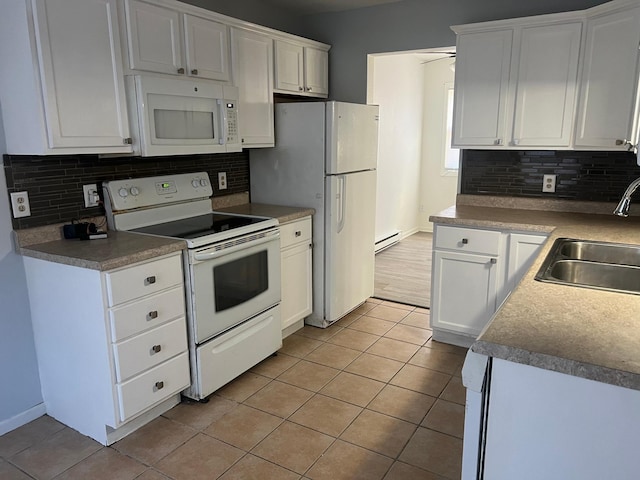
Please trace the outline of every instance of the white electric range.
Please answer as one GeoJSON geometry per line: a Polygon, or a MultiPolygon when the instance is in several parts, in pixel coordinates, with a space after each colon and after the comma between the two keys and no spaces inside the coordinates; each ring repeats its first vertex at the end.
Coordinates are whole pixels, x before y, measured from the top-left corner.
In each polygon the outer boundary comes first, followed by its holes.
{"type": "Polygon", "coordinates": [[[109,228],[143,234],[184,239],[188,247],[183,254],[185,279],[191,373],[191,387],[183,392],[187,397],[202,400],[219,388],[279,349],[282,345],[280,309],[280,239],[277,219],[223,213],[212,211],[210,197],[213,193],[208,174],[204,172],[111,181],[103,183],[104,200],[109,228]]]}

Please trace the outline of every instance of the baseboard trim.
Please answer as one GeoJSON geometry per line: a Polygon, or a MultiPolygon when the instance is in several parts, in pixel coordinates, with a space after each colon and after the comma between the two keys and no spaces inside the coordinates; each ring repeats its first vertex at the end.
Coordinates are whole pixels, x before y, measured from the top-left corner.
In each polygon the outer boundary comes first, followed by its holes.
{"type": "Polygon", "coordinates": [[[46,414],[46,408],[44,402],[43,402],[15,416],[0,422],[0,436],[5,434],[30,422],[46,414]]]}
{"type": "Polygon", "coordinates": [[[394,245],[400,241],[401,237],[401,233],[402,232],[398,231],[394,233],[375,243],[375,252],[376,254],[394,245]]]}

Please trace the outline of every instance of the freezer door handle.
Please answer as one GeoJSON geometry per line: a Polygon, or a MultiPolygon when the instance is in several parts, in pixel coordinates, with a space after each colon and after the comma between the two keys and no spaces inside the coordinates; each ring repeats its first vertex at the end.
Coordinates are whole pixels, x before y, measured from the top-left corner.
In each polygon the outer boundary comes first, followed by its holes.
{"type": "Polygon", "coordinates": [[[339,233],[343,230],[344,226],[345,219],[346,201],[346,176],[342,175],[337,178],[338,182],[337,207],[338,212],[337,223],[337,233],[339,233]]]}

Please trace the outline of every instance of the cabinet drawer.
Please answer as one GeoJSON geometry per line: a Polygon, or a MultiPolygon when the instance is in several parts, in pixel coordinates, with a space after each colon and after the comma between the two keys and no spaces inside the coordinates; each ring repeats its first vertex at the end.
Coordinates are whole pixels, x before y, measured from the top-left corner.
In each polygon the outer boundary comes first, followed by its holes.
{"type": "Polygon", "coordinates": [[[117,382],[119,383],[180,353],[187,350],[186,331],[185,319],[182,317],[165,325],[160,326],[152,330],[114,345],[114,354],[117,382]]]}
{"type": "Polygon", "coordinates": [[[184,389],[190,385],[190,379],[188,353],[184,352],[178,356],[132,379],[117,385],[117,389],[120,412],[120,420],[125,421],[134,415],[184,389]]]}
{"type": "Polygon", "coordinates": [[[117,305],[133,299],[160,291],[183,282],[181,254],[169,257],[105,273],[109,306],[117,305]]]}
{"type": "Polygon", "coordinates": [[[502,234],[498,231],[494,231],[464,228],[457,227],[441,226],[436,226],[435,244],[435,248],[470,252],[489,255],[499,255],[501,239],[502,234]]]}
{"type": "Polygon", "coordinates": [[[311,234],[312,225],[310,216],[301,220],[288,223],[280,226],[281,244],[281,249],[283,249],[300,242],[307,242],[311,240],[312,232],[311,234]]]}
{"type": "Polygon", "coordinates": [[[113,308],[109,312],[111,327],[111,335],[112,341],[116,342],[128,337],[156,327],[172,319],[185,315],[184,290],[181,285],[172,289],[143,299],[136,302],[113,308]]]}

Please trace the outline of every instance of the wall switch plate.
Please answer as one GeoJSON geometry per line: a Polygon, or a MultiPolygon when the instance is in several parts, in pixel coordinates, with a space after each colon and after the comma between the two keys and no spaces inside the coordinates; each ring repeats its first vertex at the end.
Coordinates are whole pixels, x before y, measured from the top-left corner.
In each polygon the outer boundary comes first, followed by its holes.
{"type": "Polygon", "coordinates": [[[25,191],[21,192],[15,192],[10,194],[11,200],[12,210],[14,218],[19,218],[26,217],[31,215],[28,193],[25,191]]]}
{"type": "Polygon", "coordinates": [[[227,189],[227,183],[226,172],[219,172],[218,175],[218,189],[221,190],[227,189]]]}
{"type": "Polygon", "coordinates": [[[84,204],[86,208],[97,206],[99,205],[99,197],[96,184],[88,184],[83,186],[84,204]]]}
{"type": "Polygon", "coordinates": [[[551,193],[556,191],[556,179],[557,175],[553,174],[546,174],[544,175],[543,176],[543,182],[542,191],[545,192],[551,192],[551,193]]]}

